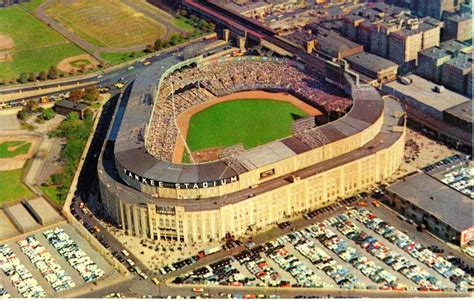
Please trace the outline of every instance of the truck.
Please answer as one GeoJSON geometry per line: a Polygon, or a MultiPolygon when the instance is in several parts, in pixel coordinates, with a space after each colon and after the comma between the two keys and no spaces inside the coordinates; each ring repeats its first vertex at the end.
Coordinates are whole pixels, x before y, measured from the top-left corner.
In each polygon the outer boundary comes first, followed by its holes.
{"type": "Polygon", "coordinates": [[[205,249],[206,250],[203,250],[204,255],[207,256],[218,252],[222,250],[222,246],[220,245],[213,247],[205,249]]]}

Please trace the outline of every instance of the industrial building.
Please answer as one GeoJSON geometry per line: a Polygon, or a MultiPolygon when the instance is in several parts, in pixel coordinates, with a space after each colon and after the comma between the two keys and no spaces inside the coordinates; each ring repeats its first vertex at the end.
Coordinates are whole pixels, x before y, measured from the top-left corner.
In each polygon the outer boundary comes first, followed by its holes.
{"type": "MultiPolygon", "coordinates": [[[[453,123],[451,119],[445,120],[445,111],[460,105],[468,106],[472,105],[472,101],[468,98],[427,80],[415,75],[410,75],[400,80],[387,83],[382,86],[382,90],[386,93],[395,97],[403,102],[408,113],[409,119],[439,138],[453,145],[453,147],[466,147],[469,151],[472,147],[472,132],[467,130],[467,127],[462,124],[453,123]]],[[[467,117],[466,114],[462,114],[463,118],[467,117]]]]}
{"type": "Polygon", "coordinates": [[[334,58],[339,60],[352,55],[363,52],[363,46],[343,37],[337,32],[327,29],[317,25],[309,25],[302,29],[298,30],[288,35],[284,36],[284,38],[303,49],[308,53],[312,53],[314,50],[325,55],[330,58],[334,58]]]}
{"type": "Polygon", "coordinates": [[[365,52],[361,52],[344,58],[350,63],[350,68],[366,76],[376,80],[378,84],[380,84],[395,80],[397,78],[398,68],[397,64],[389,60],[382,58],[382,57],[365,52]]]}
{"type": "Polygon", "coordinates": [[[394,184],[387,188],[387,202],[389,206],[408,218],[413,220],[417,223],[426,225],[428,230],[445,240],[460,245],[467,244],[474,236],[472,235],[474,231],[472,214],[474,206],[474,200],[443,183],[437,179],[425,173],[419,173],[408,177],[394,184]]]}

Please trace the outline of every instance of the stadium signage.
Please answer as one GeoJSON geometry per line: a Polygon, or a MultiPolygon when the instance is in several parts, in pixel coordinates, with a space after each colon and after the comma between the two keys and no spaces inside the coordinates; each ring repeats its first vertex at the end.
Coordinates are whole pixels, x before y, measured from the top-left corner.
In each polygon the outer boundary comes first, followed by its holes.
{"type": "Polygon", "coordinates": [[[161,188],[182,189],[195,189],[208,188],[226,185],[227,184],[236,182],[239,180],[238,176],[232,176],[228,178],[212,181],[199,182],[185,183],[175,183],[159,181],[140,176],[131,172],[125,168],[123,169],[124,174],[133,179],[143,184],[161,188]]]}

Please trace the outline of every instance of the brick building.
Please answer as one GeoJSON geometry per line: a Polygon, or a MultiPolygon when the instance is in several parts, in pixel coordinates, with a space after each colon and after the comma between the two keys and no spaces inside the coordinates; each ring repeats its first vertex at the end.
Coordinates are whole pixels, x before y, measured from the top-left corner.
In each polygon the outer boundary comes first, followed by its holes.
{"type": "Polygon", "coordinates": [[[424,78],[434,82],[438,84],[442,84],[442,66],[447,62],[461,53],[472,53],[472,46],[462,42],[455,40],[449,40],[451,41],[446,41],[437,46],[423,50],[418,53],[418,65],[416,71],[417,74],[424,78]]]}
{"type": "Polygon", "coordinates": [[[363,45],[365,51],[378,55],[393,61],[399,65],[402,72],[410,71],[414,69],[417,63],[418,51],[439,45],[440,39],[441,29],[443,25],[441,21],[428,17],[420,19],[412,16],[409,10],[403,8],[390,6],[383,3],[375,3],[374,5],[355,10],[342,18],[343,22],[342,31],[343,35],[354,41],[363,45]]]}

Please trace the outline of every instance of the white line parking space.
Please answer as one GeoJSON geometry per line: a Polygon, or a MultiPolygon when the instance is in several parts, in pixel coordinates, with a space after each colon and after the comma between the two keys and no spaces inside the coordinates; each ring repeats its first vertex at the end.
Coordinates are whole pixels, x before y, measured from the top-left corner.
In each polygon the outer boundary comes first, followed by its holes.
{"type": "Polygon", "coordinates": [[[4,274],[10,279],[11,283],[14,287],[21,297],[28,298],[38,298],[45,297],[46,293],[42,286],[38,282],[33,276],[29,270],[22,264],[17,256],[13,252],[8,245],[4,244],[5,245],[0,245],[0,266],[4,274]]]}
{"type": "Polygon", "coordinates": [[[175,279],[174,283],[202,284],[211,283],[228,285],[230,280],[234,286],[247,286],[262,285],[272,287],[293,287],[350,288],[403,291],[408,290],[431,291],[465,291],[474,285],[472,277],[446,260],[441,256],[432,252],[382,220],[366,208],[347,208],[344,212],[285,235],[257,246],[249,244],[248,248],[233,257],[228,257],[175,279]],[[238,273],[242,276],[228,278],[238,273]],[[256,281],[247,281],[255,277],[256,281]]]}
{"type": "Polygon", "coordinates": [[[34,232],[25,236],[10,240],[0,246],[0,298],[5,298],[9,296],[16,298],[23,297],[61,297],[71,289],[83,286],[87,283],[110,276],[116,272],[68,223],[62,223],[60,227],[52,229],[34,232]],[[47,238],[43,232],[47,234],[47,238]]]}
{"type": "Polygon", "coordinates": [[[76,285],[72,279],[56,261],[52,256],[34,236],[29,236],[25,239],[17,242],[23,252],[35,266],[49,283],[54,290],[55,291],[63,291],[75,287],[76,285]]]}

